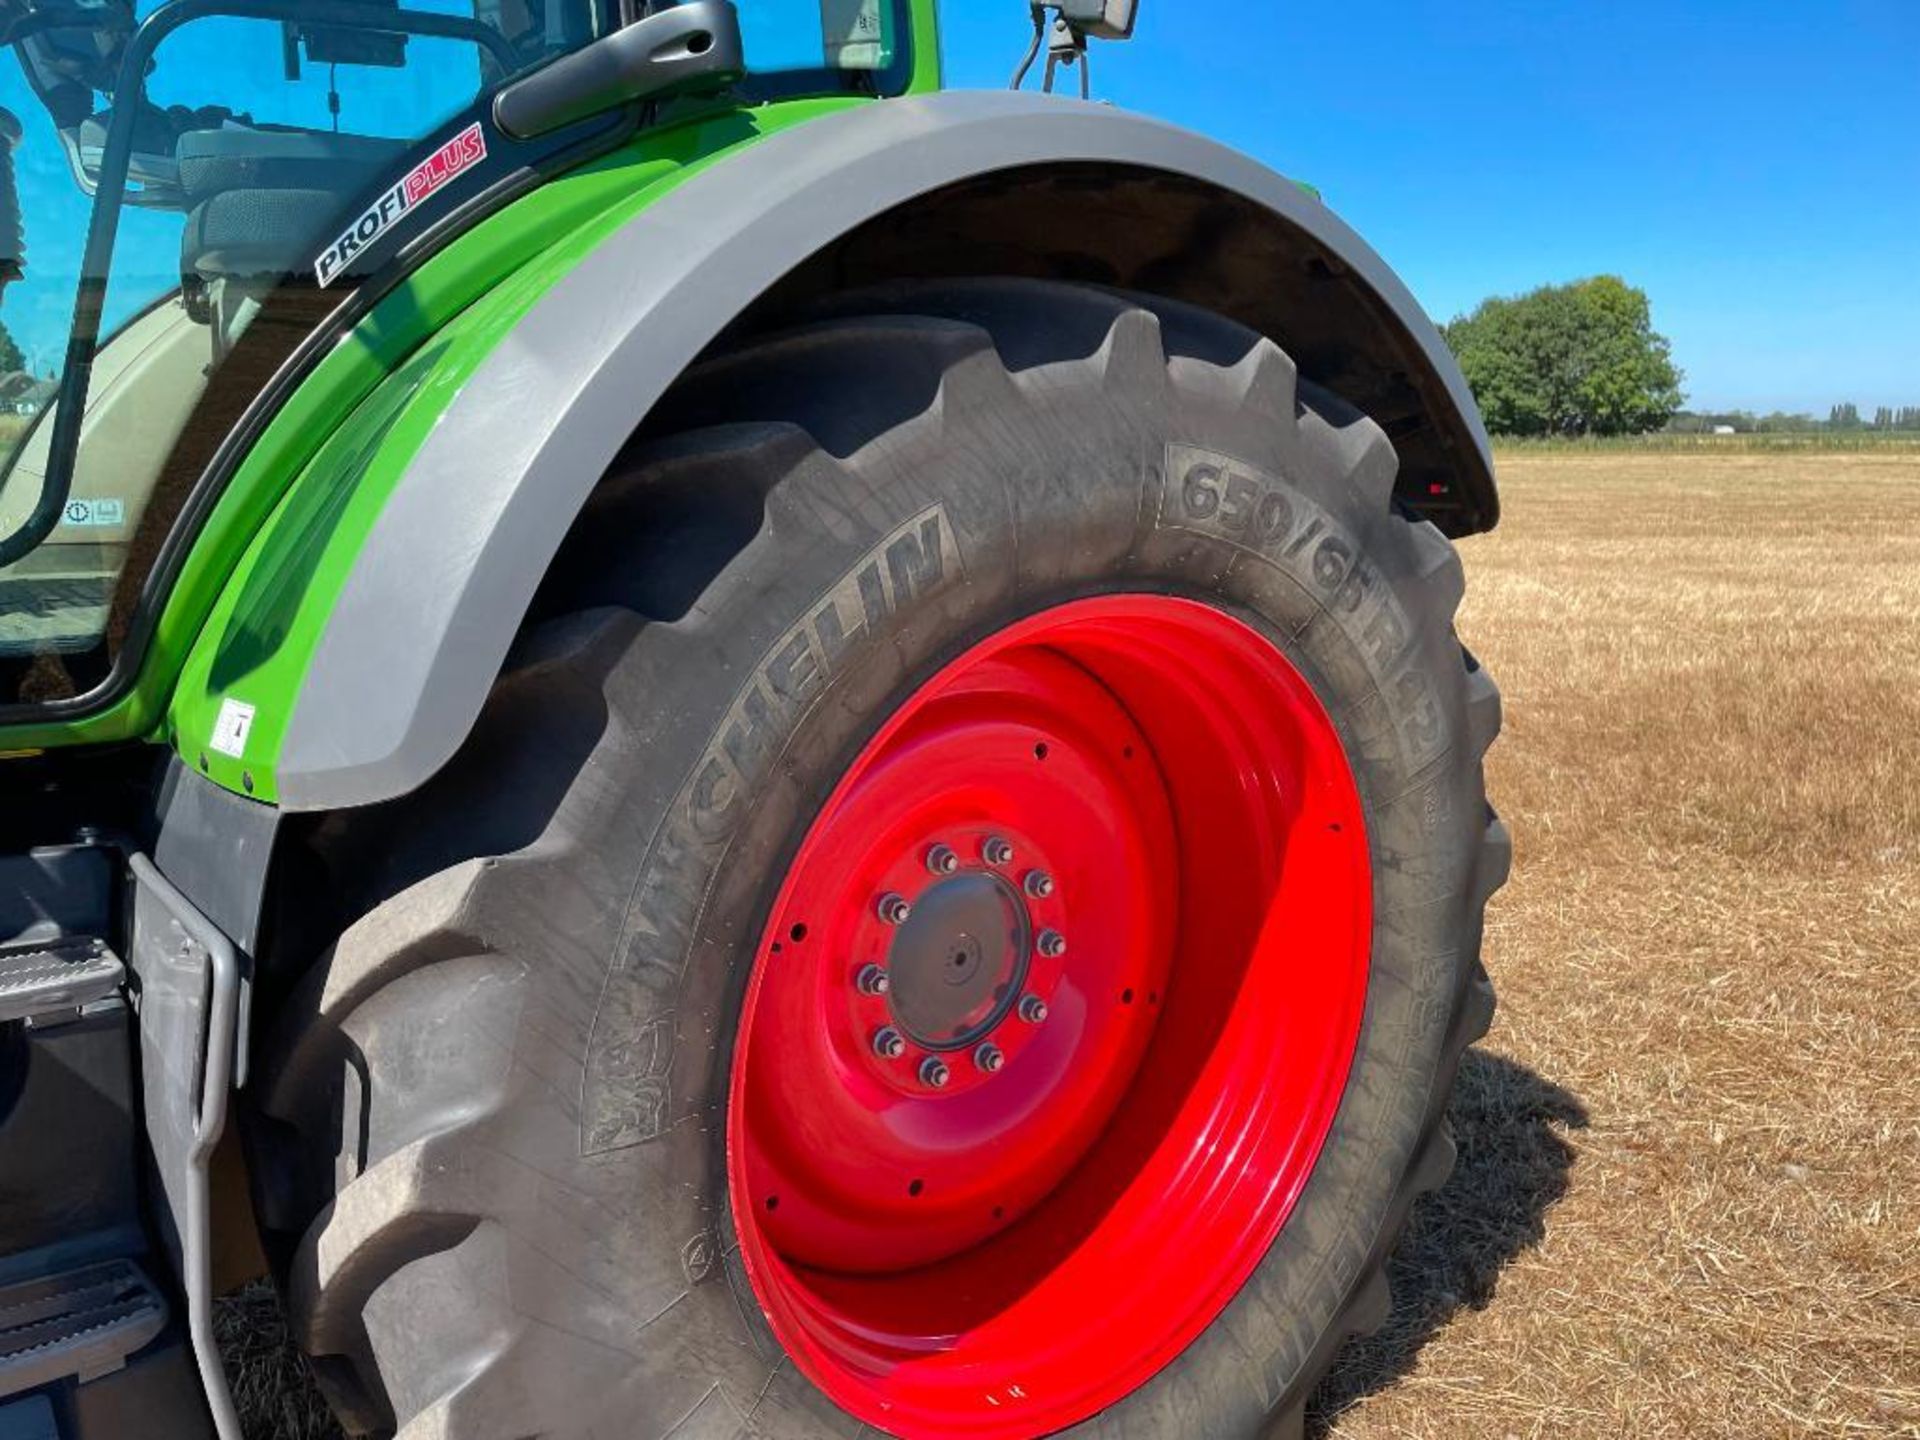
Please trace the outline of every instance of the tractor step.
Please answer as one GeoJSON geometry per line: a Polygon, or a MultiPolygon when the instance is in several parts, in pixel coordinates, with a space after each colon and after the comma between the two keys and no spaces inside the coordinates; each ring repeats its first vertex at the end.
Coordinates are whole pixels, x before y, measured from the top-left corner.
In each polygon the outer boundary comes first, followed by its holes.
{"type": "Polygon", "coordinates": [[[0,1024],[76,1009],[114,994],[124,979],[124,964],[102,940],[90,937],[70,937],[52,941],[0,947],[0,1024]]]}
{"type": "Polygon", "coordinates": [[[83,1383],[118,1370],[163,1332],[168,1316],[166,1301],[136,1263],[117,1259],[47,1278],[0,1287],[0,1399],[71,1378],[83,1383]]]}

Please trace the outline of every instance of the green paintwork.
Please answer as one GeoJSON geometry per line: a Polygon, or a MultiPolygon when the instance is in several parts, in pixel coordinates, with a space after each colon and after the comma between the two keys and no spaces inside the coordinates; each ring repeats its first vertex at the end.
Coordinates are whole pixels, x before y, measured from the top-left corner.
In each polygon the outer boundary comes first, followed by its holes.
{"type": "Polygon", "coordinates": [[[302,397],[324,385],[331,402],[323,425],[307,425],[291,406],[237,475],[232,494],[272,488],[277,502],[234,570],[179,677],[167,727],[182,755],[221,785],[271,802],[276,797],[272,763],[315,646],[367,534],[418,448],[472,373],[551,286],[615,229],[688,177],[767,134],[864,101],[801,101],[701,119],[647,134],[612,158],[549,184],[456,242],[380,305],[360,330],[385,328],[397,343],[379,347],[359,330],[302,390],[302,397]],[[257,718],[242,760],[206,749],[222,702],[231,696],[255,707],[257,718]],[[272,449],[282,425],[325,442],[295,457],[272,449]],[[353,368],[325,376],[338,357],[353,368]]]}
{"type": "MultiPolygon", "coordinates": [[[[0,759],[15,752],[134,740],[170,744],[222,786],[270,803],[276,796],[272,763],[313,648],[368,532],[419,445],[468,377],[547,289],[617,228],[690,176],[767,135],[871,100],[832,98],[685,114],[669,126],[645,131],[620,150],[553,181],[477,225],[416,271],[324,359],[271,422],[221,497],[166,600],[137,683],[112,706],[78,720],[0,728],[0,759]],[[243,759],[229,759],[206,748],[222,703],[229,695],[256,706],[257,718],[243,759]]],[[[911,0],[914,94],[938,90],[942,83],[935,0],[911,0]]]]}
{"type": "Polygon", "coordinates": [[[938,14],[938,0],[910,0],[914,71],[909,93],[930,93],[940,90],[944,84],[943,61],[938,14]]]}

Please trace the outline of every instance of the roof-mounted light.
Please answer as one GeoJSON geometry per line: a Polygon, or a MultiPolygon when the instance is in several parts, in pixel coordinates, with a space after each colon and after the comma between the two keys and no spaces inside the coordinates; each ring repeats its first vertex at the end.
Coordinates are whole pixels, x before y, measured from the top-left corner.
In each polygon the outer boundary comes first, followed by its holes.
{"type": "Polygon", "coordinates": [[[1139,0],[1032,0],[1031,9],[1034,27],[1033,41],[1011,84],[1015,90],[1021,89],[1044,47],[1049,55],[1042,88],[1052,94],[1061,66],[1080,68],[1082,98],[1092,98],[1087,48],[1089,40],[1130,40],[1137,20],[1139,0]]]}

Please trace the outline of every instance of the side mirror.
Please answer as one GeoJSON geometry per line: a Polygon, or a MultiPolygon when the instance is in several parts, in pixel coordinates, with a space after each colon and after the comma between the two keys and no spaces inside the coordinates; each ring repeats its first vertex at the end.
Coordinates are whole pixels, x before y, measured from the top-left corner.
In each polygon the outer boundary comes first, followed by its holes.
{"type": "Polygon", "coordinates": [[[1063,19],[1076,30],[1090,38],[1108,40],[1126,40],[1132,37],[1137,17],[1138,0],[1061,0],[1059,7],[1063,19]]]}

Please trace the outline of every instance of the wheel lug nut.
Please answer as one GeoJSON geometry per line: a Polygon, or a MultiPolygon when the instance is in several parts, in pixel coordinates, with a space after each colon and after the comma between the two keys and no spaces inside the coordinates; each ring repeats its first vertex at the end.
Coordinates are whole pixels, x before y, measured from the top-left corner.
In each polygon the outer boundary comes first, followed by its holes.
{"type": "Polygon", "coordinates": [[[978,1047],[974,1055],[975,1064],[983,1073],[992,1074],[1002,1069],[1005,1063],[1005,1054],[998,1046],[991,1043],[985,1043],[978,1047]]]}
{"type": "Polygon", "coordinates": [[[928,1057],[921,1066],[919,1073],[922,1083],[933,1089],[944,1089],[951,1081],[951,1070],[945,1062],[937,1057],[928,1057]]]}
{"type": "Polygon", "coordinates": [[[1036,949],[1041,956],[1051,959],[1058,958],[1066,953],[1068,947],[1065,937],[1055,930],[1048,929],[1041,932],[1036,942],[1036,949]]]}
{"type": "Polygon", "coordinates": [[[1011,864],[1014,858],[1014,849],[1010,842],[1001,837],[991,837],[982,846],[982,854],[988,864],[998,867],[1003,867],[1011,864]]]}
{"type": "Polygon", "coordinates": [[[960,867],[960,857],[952,847],[944,844],[937,844],[930,849],[926,857],[926,864],[929,871],[936,875],[946,876],[954,874],[960,867]]]}
{"type": "Polygon", "coordinates": [[[1045,871],[1034,870],[1027,873],[1023,883],[1026,892],[1031,898],[1044,899],[1051,897],[1055,891],[1055,883],[1053,877],[1045,871]]]}
{"type": "Polygon", "coordinates": [[[876,1033],[873,1040],[874,1052],[883,1059],[898,1060],[905,1054],[907,1044],[904,1035],[891,1027],[886,1027],[876,1033]]]}
{"type": "Polygon", "coordinates": [[[1038,995],[1028,994],[1020,1001],[1017,1012],[1020,1019],[1027,1024],[1036,1025],[1042,1023],[1048,1018],[1049,1010],[1047,1003],[1038,995]]]}
{"type": "Polygon", "coordinates": [[[905,924],[912,914],[912,905],[903,897],[894,892],[883,896],[878,902],[877,911],[880,919],[891,925],[897,926],[905,924]]]}
{"type": "Polygon", "coordinates": [[[879,965],[870,963],[864,966],[859,972],[856,978],[856,985],[861,993],[871,996],[881,996],[890,992],[890,978],[887,971],[879,965]]]}

